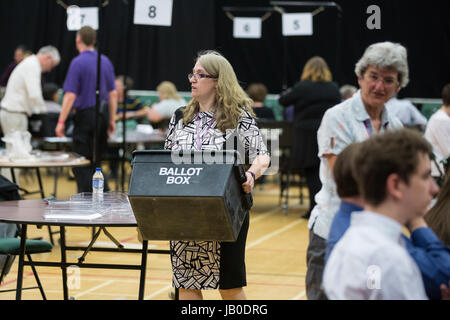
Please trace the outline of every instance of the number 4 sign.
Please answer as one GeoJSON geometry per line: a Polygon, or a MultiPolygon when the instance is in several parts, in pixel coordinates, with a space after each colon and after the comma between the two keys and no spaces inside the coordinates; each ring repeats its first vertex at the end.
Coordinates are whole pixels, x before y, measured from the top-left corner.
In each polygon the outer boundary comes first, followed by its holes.
{"type": "Polygon", "coordinates": [[[173,0],[135,0],[134,17],[134,24],[148,25],[171,26],[172,20],[172,14],[173,0]]]}
{"type": "Polygon", "coordinates": [[[312,14],[310,13],[284,13],[282,16],[282,32],[283,36],[301,36],[301,35],[305,36],[312,35],[313,31],[312,14]]]}

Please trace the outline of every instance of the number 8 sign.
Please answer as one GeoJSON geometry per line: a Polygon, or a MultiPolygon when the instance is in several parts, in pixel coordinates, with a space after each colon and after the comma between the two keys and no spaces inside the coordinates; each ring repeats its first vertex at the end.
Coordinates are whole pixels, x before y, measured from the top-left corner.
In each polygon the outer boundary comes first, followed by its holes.
{"type": "Polygon", "coordinates": [[[134,17],[134,24],[148,25],[171,26],[172,22],[172,14],[173,0],[135,0],[134,17]]]}

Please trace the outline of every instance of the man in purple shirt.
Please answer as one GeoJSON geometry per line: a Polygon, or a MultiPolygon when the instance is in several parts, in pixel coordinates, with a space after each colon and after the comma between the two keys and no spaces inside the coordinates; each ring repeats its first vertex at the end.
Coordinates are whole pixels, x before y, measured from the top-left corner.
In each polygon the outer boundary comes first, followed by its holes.
{"type": "MultiPolygon", "coordinates": [[[[72,60],[63,86],[64,94],[61,111],[55,132],[58,137],[63,137],[65,133],[65,122],[71,110],[74,112],[74,125],[72,150],[92,161],[93,157],[93,138],[95,134],[95,114],[97,79],[97,58],[98,54],[94,49],[96,38],[96,31],[90,27],[86,26],[78,31],[76,37],[76,46],[80,54],[72,60]]],[[[107,57],[102,55],[101,60],[100,97],[100,112],[98,122],[98,143],[99,149],[98,160],[106,153],[108,136],[115,131],[115,116],[117,108],[117,94],[115,84],[115,78],[113,65],[107,57]]],[[[79,192],[92,192],[92,175],[95,170],[93,162],[91,167],[75,168],[73,170],[79,192]]],[[[105,191],[109,190],[106,179],[105,180],[105,191]]]]}

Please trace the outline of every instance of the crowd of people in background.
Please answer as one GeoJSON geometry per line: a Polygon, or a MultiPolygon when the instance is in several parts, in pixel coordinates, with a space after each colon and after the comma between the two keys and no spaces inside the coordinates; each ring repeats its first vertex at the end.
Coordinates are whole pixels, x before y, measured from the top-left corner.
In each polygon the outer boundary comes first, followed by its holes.
{"type": "MultiPolygon", "coordinates": [[[[412,102],[398,98],[399,91],[407,85],[410,79],[406,47],[396,43],[383,42],[369,45],[355,66],[357,87],[347,84],[337,85],[326,62],[321,56],[314,56],[305,63],[299,81],[287,90],[279,94],[278,103],[290,112],[293,130],[290,168],[305,178],[309,196],[309,207],[303,217],[308,219],[309,239],[307,254],[306,292],[309,299],[450,299],[450,177],[448,168],[450,159],[450,83],[442,88],[442,105],[428,120],[412,102]],[[410,233],[407,237],[402,231],[403,227],[410,233]]],[[[228,61],[215,51],[199,55],[192,73],[187,76],[192,88],[189,102],[181,97],[174,83],[167,80],[157,85],[158,101],[149,102],[128,94],[134,85],[132,77],[115,74],[113,63],[105,55],[101,56],[101,75],[99,129],[95,132],[96,79],[97,73],[96,31],[89,27],[82,27],[76,34],[75,42],[79,55],[72,60],[62,87],[43,81],[42,74],[58,66],[61,59],[58,49],[52,46],[44,46],[35,54],[20,45],[15,49],[13,62],[6,67],[0,78],[1,96],[0,124],[3,135],[19,130],[27,132],[32,114],[46,114],[44,136],[72,136],[72,150],[92,161],[92,166],[73,169],[79,192],[92,192],[92,172],[95,168],[92,137],[97,134],[100,147],[97,160],[108,154],[107,140],[121,120],[150,124],[155,128],[168,131],[165,148],[175,150],[179,148],[201,150],[222,147],[223,140],[208,140],[208,136],[234,128],[247,138],[244,143],[252,161],[243,189],[249,193],[268,164],[257,162],[269,154],[265,147],[255,151],[253,141],[261,147],[259,134],[251,136],[244,128],[254,127],[258,134],[258,120],[275,121],[281,120],[267,104],[268,88],[262,83],[252,83],[242,90],[228,61]],[[194,134],[199,123],[204,131],[201,141],[194,134]],[[183,114],[182,119],[175,116],[177,110],[183,114]]],[[[202,298],[200,289],[220,288],[223,297],[244,299],[245,271],[243,258],[248,225],[247,221],[239,242],[233,246],[213,244],[214,250],[206,250],[201,243],[194,245],[211,255],[237,262],[223,270],[216,266],[210,272],[216,271],[214,281],[199,276],[195,281],[182,275],[188,271],[198,275],[199,269],[176,262],[182,258],[181,242],[171,242],[174,286],[181,289],[181,296],[187,298],[202,298]],[[224,277],[226,273],[234,274],[231,278],[224,277]]],[[[117,167],[111,161],[111,173],[117,167]]],[[[110,189],[105,178],[105,191],[110,189]]]]}

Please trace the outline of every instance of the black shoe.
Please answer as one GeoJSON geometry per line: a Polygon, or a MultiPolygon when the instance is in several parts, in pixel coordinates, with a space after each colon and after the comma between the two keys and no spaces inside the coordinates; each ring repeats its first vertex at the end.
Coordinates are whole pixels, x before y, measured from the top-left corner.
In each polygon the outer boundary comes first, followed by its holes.
{"type": "Polygon", "coordinates": [[[309,219],[310,217],[311,211],[309,211],[301,217],[304,219],[309,219]]]}

